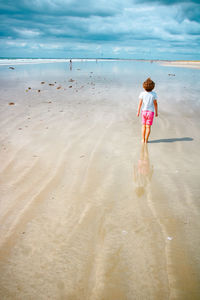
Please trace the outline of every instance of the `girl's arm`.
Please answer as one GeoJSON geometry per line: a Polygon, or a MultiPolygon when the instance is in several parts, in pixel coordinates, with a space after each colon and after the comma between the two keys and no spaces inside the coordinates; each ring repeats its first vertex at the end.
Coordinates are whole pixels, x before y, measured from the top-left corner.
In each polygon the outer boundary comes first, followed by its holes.
{"type": "Polygon", "coordinates": [[[155,114],[156,118],[158,115],[158,107],[157,100],[154,100],[155,114]]]}
{"type": "Polygon", "coordinates": [[[141,98],[138,106],[138,109],[137,116],[139,116],[141,107],[142,105],[143,100],[141,98]]]}

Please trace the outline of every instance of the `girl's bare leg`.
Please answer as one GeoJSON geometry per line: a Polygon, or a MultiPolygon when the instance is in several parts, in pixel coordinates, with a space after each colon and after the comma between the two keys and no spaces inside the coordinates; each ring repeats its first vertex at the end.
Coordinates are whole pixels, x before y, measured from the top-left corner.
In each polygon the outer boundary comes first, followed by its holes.
{"type": "Polygon", "coordinates": [[[151,131],[151,125],[146,125],[146,136],[145,143],[148,143],[148,139],[151,131]]]}
{"type": "Polygon", "coordinates": [[[142,142],[145,143],[146,127],[146,125],[142,125],[142,142]]]}

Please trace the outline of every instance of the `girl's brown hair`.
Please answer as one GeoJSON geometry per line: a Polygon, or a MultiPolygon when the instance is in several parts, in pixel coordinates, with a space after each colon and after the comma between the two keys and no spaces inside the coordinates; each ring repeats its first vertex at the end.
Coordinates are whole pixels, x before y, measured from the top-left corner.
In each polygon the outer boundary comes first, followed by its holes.
{"type": "Polygon", "coordinates": [[[143,86],[144,89],[148,92],[152,91],[154,89],[155,85],[155,83],[150,79],[152,78],[148,78],[146,79],[148,80],[144,81],[143,86]]]}

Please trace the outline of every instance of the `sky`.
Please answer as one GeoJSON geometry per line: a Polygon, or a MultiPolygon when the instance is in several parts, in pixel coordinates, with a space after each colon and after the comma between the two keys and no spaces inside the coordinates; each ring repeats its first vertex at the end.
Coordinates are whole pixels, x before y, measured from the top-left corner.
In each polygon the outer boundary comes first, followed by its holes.
{"type": "Polygon", "coordinates": [[[200,60],[200,0],[120,0],[4,0],[0,0],[0,57],[15,58],[122,58],[133,59],[200,60]]]}

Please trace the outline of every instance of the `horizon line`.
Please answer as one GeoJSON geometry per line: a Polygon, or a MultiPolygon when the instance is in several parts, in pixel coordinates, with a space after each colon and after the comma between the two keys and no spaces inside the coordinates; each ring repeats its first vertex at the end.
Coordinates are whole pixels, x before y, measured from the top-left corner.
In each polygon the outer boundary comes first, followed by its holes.
{"type": "Polygon", "coordinates": [[[184,59],[153,59],[147,58],[149,59],[137,58],[139,59],[133,58],[119,58],[107,57],[103,58],[95,57],[97,58],[91,57],[86,58],[82,57],[67,57],[59,58],[53,57],[49,58],[41,57],[5,57],[0,57],[0,60],[9,59],[7,60],[24,59],[59,59],[57,60],[62,59],[71,60],[75,59],[82,60],[123,60],[146,61],[187,61],[196,62],[200,62],[200,60],[184,59]]]}

